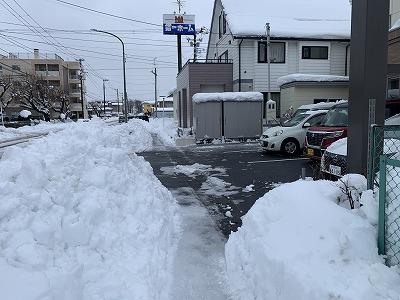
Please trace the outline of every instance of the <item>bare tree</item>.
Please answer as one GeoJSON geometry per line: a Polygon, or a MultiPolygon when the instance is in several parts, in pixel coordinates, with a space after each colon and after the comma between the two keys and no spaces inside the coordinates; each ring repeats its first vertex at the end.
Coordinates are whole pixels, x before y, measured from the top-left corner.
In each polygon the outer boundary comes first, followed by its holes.
{"type": "Polygon", "coordinates": [[[88,102],[88,106],[89,110],[95,113],[97,117],[101,117],[100,116],[103,111],[98,102],[88,102]]]}
{"type": "Polygon", "coordinates": [[[13,85],[12,94],[12,99],[18,101],[23,108],[34,111],[42,115],[46,121],[50,120],[52,111],[63,114],[67,117],[70,113],[70,98],[64,91],[57,87],[51,86],[46,82],[35,76],[27,76],[20,80],[13,85]]]}
{"type": "Polygon", "coordinates": [[[11,103],[12,99],[11,97],[4,97],[6,94],[11,88],[13,84],[10,76],[0,76],[0,104],[2,108],[3,109],[7,108],[7,106],[11,103]]]}
{"type": "Polygon", "coordinates": [[[57,112],[58,113],[65,118],[66,118],[70,117],[71,113],[71,104],[70,97],[65,92],[58,88],[52,88],[54,89],[50,89],[50,93],[49,98],[54,100],[51,101],[53,111],[57,112]]]}

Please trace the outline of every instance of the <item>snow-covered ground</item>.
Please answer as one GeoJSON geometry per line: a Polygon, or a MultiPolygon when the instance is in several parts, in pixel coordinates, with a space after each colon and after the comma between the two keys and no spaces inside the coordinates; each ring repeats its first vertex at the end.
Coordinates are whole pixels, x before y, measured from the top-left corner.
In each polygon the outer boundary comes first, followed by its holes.
{"type": "Polygon", "coordinates": [[[62,122],[56,123],[43,122],[39,124],[34,126],[25,126],[17,129],[11,128],[6,128],[0,125],[0,143],[11,139],[27,137],[32,136],[30,135],[46,134],[50,132],[57,132],[67,127],[72,123],[60,123],[62,122]]]}
{"type": "Polygon", "coordinates": [[[0,296],[2,300],[81,300],[167,299],[171,287],[173,262],[180,234],[180,223],[175,200],[172,195],[157,179],[148,163],[134,153],[149,149],[157,142],[168,146],[173,145],[173,137],[168,133],[161,132],[161,120],[154,120],[149,123],[134,119],[126,125],[109,126],[100,119],[85,123],[68,123],[59,133],[50,132],[48,136],[31,142],[23,147],[11,147],[6,149],[0,161],[0,296]]]}
{"type": "Polygon", "coordinates": [[[366,180],[362,176],[352,175],[342,179],[349,186],[354,187],[352,194],[357,197],[362,192],[360,201],[363,206],[354,210],[348,209],[348,203],[342,202],[338,203],[338,199],[345,199],[343,192],[343,183],[336,184],[328,181],[299,181],[294,183],[281,185],[268,193],[258,201],[243,219],[243,226],[235,233],[231,235],[225,249],[230,287],[237,299],[312,300],[370,300],[399,299],[400,291],[400,278],[398,268],[389,268],[384,265],[383,258],[378,255],[376,242],[377,230],[377,203],[371,191],[366,191],[366,180]]]}

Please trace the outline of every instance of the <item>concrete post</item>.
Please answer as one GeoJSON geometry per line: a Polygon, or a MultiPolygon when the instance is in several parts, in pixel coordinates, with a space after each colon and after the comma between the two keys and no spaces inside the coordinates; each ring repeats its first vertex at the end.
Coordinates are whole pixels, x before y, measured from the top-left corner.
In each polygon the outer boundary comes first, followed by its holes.
{"type": "Polygon", "coordinates": [[[387,83],[387,54],[389,19],[389,0],[354,0],[352,3],[352,23],[350,77],[349,118],[348,145],[348,168],[349,172],[367,175],[368,133],[369,99],[376,99],[376,113],[375,120],[378,125],[382,125],[384,121],[385,104],[387,83]]]}

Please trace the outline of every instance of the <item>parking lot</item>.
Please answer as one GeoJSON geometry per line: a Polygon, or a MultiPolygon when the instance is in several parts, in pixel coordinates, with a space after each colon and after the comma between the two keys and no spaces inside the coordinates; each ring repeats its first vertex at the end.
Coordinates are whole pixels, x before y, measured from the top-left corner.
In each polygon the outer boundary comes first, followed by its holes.
{"type": "Polygon", "coordinates": [[[231,231],[235,231],[241,224],[241,217],[252,207],[256,200],[263,196],[269,190],[280,184],[294,181],[299,179],[303,168],[305,168],[307,176],[313,176],[307,158],[301,157],[287,157],[277,154],[263,153],[258,143],[251,144],[233,144],[193,146],[180,148],[161,149],[140,154],[152,165],[157,178],[176,196],[178,202],[182,205],[191,205],[187,201],[188,196],[195,197],[206,207],[225,236],[229,235],[231,231]],[[167,172],[165,171],[178,165],[188,166],[196,164],[211,166],[211,170],[192,176],[188,176],[184,174],[167,172]],[[228,184],[225,189],[219,189],[207,188],[208,177],[221,179],[228,184]]]}

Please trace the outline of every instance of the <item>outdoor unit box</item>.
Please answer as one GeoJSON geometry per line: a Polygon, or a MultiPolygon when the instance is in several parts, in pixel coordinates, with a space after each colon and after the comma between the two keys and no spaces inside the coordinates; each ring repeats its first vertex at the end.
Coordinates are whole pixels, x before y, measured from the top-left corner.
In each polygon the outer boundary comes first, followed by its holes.
{"type": "Polygon", "coordinates": [[[266,120],[267,124],[270,124],[275,122],[276,118],[276,102],[272,100],[268,100],[266,104],[266,120]]]}
{"type": "Polygon", "coordinates": [[[224,93],[198,93],[193,96],[194,127],[196,140],[211,139],[226,137],[231,139],[250,138],[256,138],[260,137],[262,133],[263,107],[263,96],[261,93],[249,92],[228,92],[224,93]]]}
{"type": "Polygon", "coordinates": [[[194,117],[194,126],[195,136],[196,140],[222,138],[222,109],[221,102],[203,102],[201,103],[194,103],[193,111],[194,117]]]}

